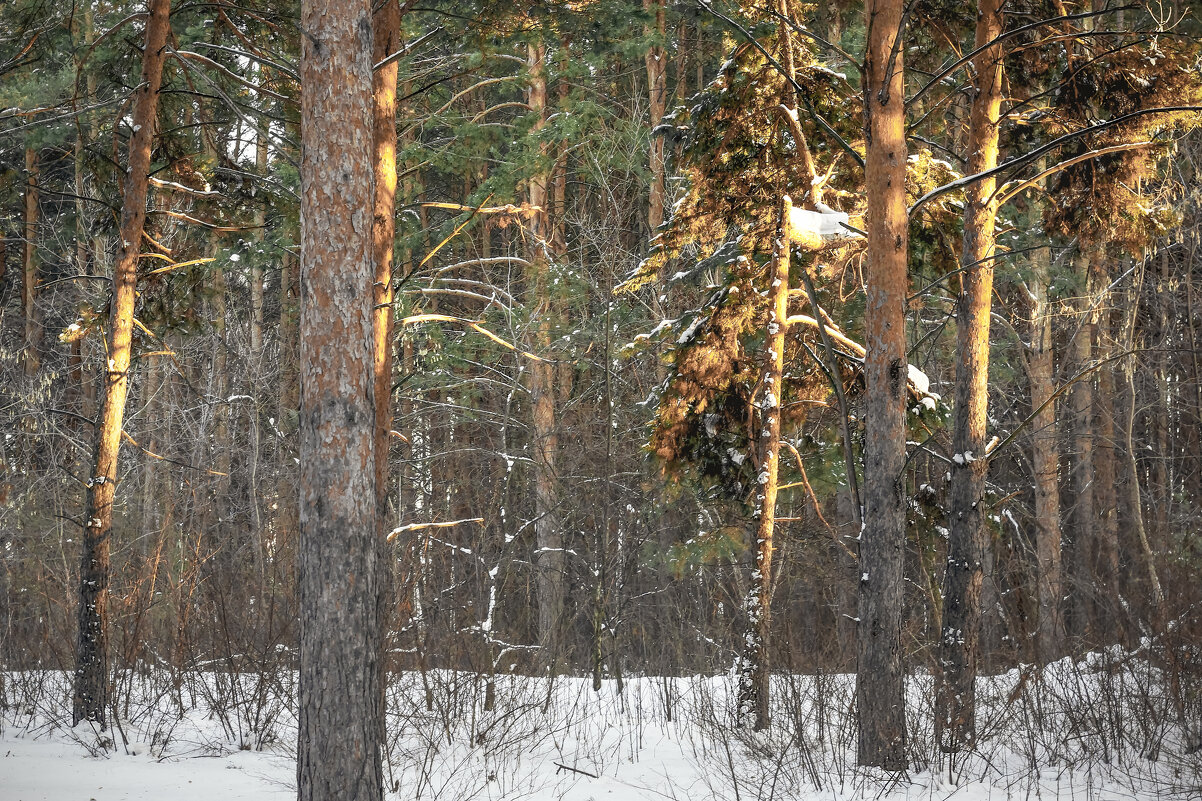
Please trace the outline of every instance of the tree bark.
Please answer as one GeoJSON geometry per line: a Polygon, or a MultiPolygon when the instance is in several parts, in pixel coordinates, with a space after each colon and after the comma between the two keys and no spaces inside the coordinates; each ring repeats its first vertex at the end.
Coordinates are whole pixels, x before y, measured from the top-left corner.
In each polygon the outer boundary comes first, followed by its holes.
{"type": "Polygon", "coordinates": [[[110,548],[120,440],[128,390],[137,269],[145,217],[153,137],[166,43],[170,33],[170,0],[151,0],[146,26],[141,85],[137,87],[121,221],[121,245],[114,272],[107,344],[108,356],[100,423],[96,431],[95,468],[88,483],[81,561],[76,666],[73,688],[73,724],[87,719],[105,727],[108,697],[107,610],[110,548]]]}
{"type": "MultiPolygon", "coordinates": [[[[1121,361],[1125,387],[1126,408],[1123,418],[1123,437],[1127,474],[1123,482],[1130,519],[1146,570],[1152,605],[1154,632],[1163,633],[1163,611],[1165,596],[1156,566],[1155,552],[1150,543],[1142,504],[1140,474],[1136,453],[1134,433],[1137,403],[1137,396],[1135,376],[1136,355],[1131,353],[1121,361]]],[[[1125,308],[1121,334],[1120,347],[1127,352],[1135,350],[1135,332],[1138,316],[1138,309],[1145,269],[1140,266],[1125,308]]],[[[1158,458],[1168,459],[1168,448],[1157,452],[1158,458]]]]}
{"type": "MultiPolygon", "coordinates": [[[[556,463],[558,446],[553,364],[542,361],[532,361],[529,368],[532,411],[531,435],[534,447],[536,568],[537,576],[538,631],[543,669],[549,669],[553,663],[558,643],[556,633],[563,613],[564,561],[562,534],[556,502],[556,463]]],[[[535,328],[533,343],[536,351],[546,353],[551,343],[551,314],[550,281],[547,246],[548,222],[546,210],[548,199],[548,176],[540,173],[529,178],[528,201],[532,211],[528,229],[529,294],[535,328]]],[[[542,128],[545,122],[547,88],[545,71],[546,61],[545,45],[532,42],[528,47],[527,60],[529,75],[528,105],[536,117],[535,130],[542,128]]]]}
{"type": "Polygon", "coordinates": [[[24,197],[24,241],[22,281],[22,301],[24,324],[24,372],[26,376],[34,376],[40,368],[41,326],[37,308],[38,284],[38,271],[36,246],[40,196],[39,184],[40,162],[38,151],[30,147],[25,150],[26,183],[24,197]]]}
{"type": "MultiPolygon", "coordinates": [[[[1120,400],[1116,391],[1114,365],[1105,362],[1097,374],[1097,394],[1094,419],[1095,433],[1095,505],[1098,514],[1096,552],[1094,567],[1096,576],[1093,617],[1096,632],[1100,635],[1105,632],[1102,644],[1123,641],[1123,629],[1127,621],[1122,611],[1121,592],[1119,584],[1118,497],[1115,444],[1116,440],[1115,409],[1120,400]]],[[[1108,301],[1102,310],[1096,328],[1095,357],[1101,363],[1114,356],[1115,344],[1112,332],[1113,317],[1108,301]]],[[[1100,274],[1099,285],[1105,285],[1107,278],[1100,274]]]]}
{"type": "MultiPolygon", "coordinates": [[[[373,293],[373,377],[376,402],[374,428],[377,544],[379,548],[379,625],[383,644],[392,602],[391,583],[391,548],[387,540],[390,478],[390,433],[392,426],[393,324],[393,257],[395,234],[395,203],[397,184],[397,88],[399,65],[396,59],[373,73],[374,210],[372,227],[374,272],[373,293]]],[[[373,63],[382,61],[399,49],[401,13],[397,0],[386,0],[375,12],[373,19],[374,36],[373,63]]],[[[386,670],[382,656],[380,670],[386,670]]]]}
{"type": "Polygon", "coordinates": [[[299,801],[378,801],[382,798],[381,739],[383,724],[379,632],[372,307],[374,268],[372,230],[374,191],[372,156],[372,14],[370,0],[306,0],[302,3],[301,106],[302,155],[301,159],[300,482],[300,541],[298,571],[300,610],[300,654],[297,776],[299,801]]]}
{"type": "Polygon", "coordinates": [[[903,579],[905,548],[905,406],[908,368],[904,311],[907,292],[908,220],[905,192],[906,151],[902,47],[893,48],[901,29],[904,2],[900,0],[868,0],[865,8],[868,38],[864,90],[866,153],[867,232],[865,334],[866,340],[865,375],[866,381],[864,470],[866,507],[860,545],[857,697],[858,764],[902,771],[907,765],[901,632],[903,617],[903,579]]]}
{"type": "MultiPolygon", "coordinates": [[[[656,43],[649,47],[645,55],[645,64],[648,84],[649,102],[649,124],[652,132],[659,126],[665,114],[667,98],[666,76],[667,58],[662,42],[665,35],[665,12],[663,0],[644,0],[644,9],[654,16],[654,28],[648,28],[644,33],[656,36],[656,43]]],[[[664,218],[665,194],[665,149],[663,137],[652,134],[650,139],[649,168],[651,175],[648,216],[649,235],[654,237],[664,218]]]]}
{"type": "Polygon", "coordinates": [[[779,483],[779,455],[781,440],[781,413],[784,383],[784,355],[790,268],[792,202],[787,196],[782,198],[780,223],[772,262],[765,358],[757,429],[760,433],[758,487],[756,502],[755,566],[745,605],[748,626],[740,674],[739,721],[750,718],[753,730],[760,731],[768,728],[770,721],[770,685],[771,601],[775,514],[779,483]]]}
{"type": "MultiPolygon", "coordinates": [[[[986,447],[991,308],[994,267],[996,204],[993,199],[997,180],[988,177],[967,187],[961,263],[961,285],[957,303],[957,361],[949,508],[950,528],[944,586],[939,680],[936,695],[936,726],[938,745],[948,753],[975,745],[975,685],[981,649],[981,604],[988,533],[985,526],[984,503],[988,465],[986,447]]],[[[1003,29],[1003,0],[979,0],[975,44],[980,51],[974,60],[976,91],[970,118],[967,171],[971,175],[991,170],[998,162],[998,123],[1002,94],[1002,45],[987,46],[1003,29]]]]}
{"type": "MultiPolygon", "coordinates": [[[[1093,574],[1091,552],[1096,530],[1096,517],[1094,499],[1094,449],[1092,412],[1094,399],[1093,376],[1087,376],[1075,384],[1070,396],[1074,456],[1073,481],[1075,498],[1071,538],[1071,572],[1072,588],[1069,594],[1069,633],[1080,643],[1089,637],[1091,628],[1090,613],[1093,574]]],[[[1072,342],[1073,366],[1076,371],[1086,370],[1092,365],[1094,318],[1092,303],[1094,299],[1093,280],[1089,254],[1084,252],[1077,257],[1077,270],[1085,285],[1083,296],[1077,300],[1078,328],[1072,342]]]]}
{"type": "Polygon", "coordinates": [[[1047,296],[1049,283],[1050,247],[1040,247],[1032,257],[1029,289],[1031,346],[1027,362],[1032,410],[1032,463],[1035,499],[1037,599],[1039,612],[1036,645],[1038,662],[1046,664],[1062,656],[1064,628],[1061,607],[1063,592],[1061,570],[1061,539],[1059,465],[1060,457],[1055,406],[1052,331],[1052,315],[1047,296]]]}

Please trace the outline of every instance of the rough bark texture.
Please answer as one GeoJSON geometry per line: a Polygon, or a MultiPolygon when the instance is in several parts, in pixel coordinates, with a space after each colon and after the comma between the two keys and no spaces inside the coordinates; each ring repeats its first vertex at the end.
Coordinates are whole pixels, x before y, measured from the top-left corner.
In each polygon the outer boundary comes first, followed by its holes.
{"type": "MultiPolygon", "coordinates": [[[[535,496],[535,523],[539,637],[544,668],[550,668],[556,644],[556,631],[562,616],[564,585],[564,559],[561,528],[556,506],[555,477],[558,442],[555,405],[554,366],[549,362],[534,361],[529,365],[532,412],[531,434],[534,446],[535,496]]],[[[548,177],[543,173],[529,179],[528,202],[533,211],[528,229],[529,299],[533,309],[535,352],[547,352],[551,338],[551,315],[550,282],[547,247],[548,221],[546,211],[548,199],[548,177]]],[[[528,103],[532,112],[537,115],[536,130],[544,125],[547,94],[545,67],[545,48],[540,42],[528,45],[528,103]]]]}
{"type": "Polygon", "coordinates": [[[119,448],[128,387],[138,259],[144,226],[155,117],[169,27],[170,0],[151,0],[146,28],[141,85],[137,87],[121,221],[121,244],[113,275],[113,289],[107,339],[108,357],[100,422],[97,428],[95,467],[89,479],[82,546],[75,674],[73,688],[73,724],[87,719],[106,726],[107,686],[107,605],[110,545],[119,448]]]}
{"type": "Polygon", "coordinates": [[[24,198],[24,249],[23,260],[22,301],[24,325],[24,371],[27,376],[35,375],[40,367],[41,325],[37,310],[38,276],[36,245],[40,195],[39,187],[40,161],[38,153],[34,148],[26,148],[25,153],[26,183],[24,198]]]}
{"type": "MultiPolygon", "coordinates": [[[[957,304],[957,363],[949,508],[950,528],[944,586],[939,680],[936,696],[936,730],[941,749],[952,752],[972,747],[976,739],[975,716],[975,683],[981,651],[981,604],[987,541],[983,504],[988,466],[986,448],[990,319],[994,266],[996,204],[992,201],[997,180],[991,178],[975,182],[967,188],[961,262],[961,284],[957,304]]],[[[998,165],[998,122],[1002,93],[1002,45],[984,48],[974,60],[977,88],[970,119],[967,171],[970,175],[987,171],[998,165]]],[[[978,49],[996,39],[1003,27],[1002,0],[980,0],[975,42],[978,49]]]]}
{"type": "Polygon", "coordinates": [[[792,210],[791,200],[787,197],[782,199],[781,218],[773,256],[763,382],[759,402],[759,464],[755,545],[756,559],[751,588],[745,601],[748,627],[740,674],[739,720],[749,720],[756,731],[767,729],[770,722],[770,681],[771,601],[775,514],[779,482],[779,456],[781,441],[781,409],[784,381],[784,357],[790,266],[790,222],[792,210]]]}
{"type": "MultiPolygon", "coordinates": [[[[647,30],[647,34],[656,36],[657,43],[650,47],[645,55],[645,63],[648,83],[649,101],[649,122],[652,132],[659,126],[665,114],[667,98],[666,74],[667,58],[661,43],[665,34],[665,10],[662,0],[644,0],[644,9],[655,17],[655,28],[647,30]]],[[[652,237],[663,221],[665,201],[665,150],[663,137],[653,135],[650,142],[649,167],[651,178],[649,193],[648,226],[652,237]]]]}
{"type": "Polygon", "coordinates": [[[901,638],[905,544],[904,469],[906,439],[904,422],[908,364],[906,354],[904,306],[907,290],[908,219],[905,194],[906,145],[902,47],[893,48],[901,28],[902,0],[870,0],[866,5],[868,42],[865,77],[865,113],[868,247],[866,260],[865,365],[866,384],[864,457],[865,513],[860,545],[860,562],[857,684],[858,764],[896,770],[906,769],[906,736],[901,638]]]}
{"type": "Polygon", "coordinates": [[[373,295],[372,32],[370,0],[305,0],[302,6],[302,84],[300,388],[300,675],[298,734],[298,788],[300,801],[378,801],[382,796],[380,743],[383,721],[379,680],[378,563],[374,445],[375,406],[371,304],[373,295]]]}
{"type": "Polygon", "coordinates": [[[1047,297],[1049,282],[1050,248],[1037,249],[1032,260],[1029,290],[1030,306],[1031,346],[1027,363],[1033,414],[1031,452],[1035,500],[1038,619],[1036,646],[1038,660],[1044,664],[1062,656],[1064,630],[1061,603],[1062,598],[1059,457],[1055,403],[1052,399],[1054,390],[1054,370],[1052,340],[1052,314],[1047,297]]]}

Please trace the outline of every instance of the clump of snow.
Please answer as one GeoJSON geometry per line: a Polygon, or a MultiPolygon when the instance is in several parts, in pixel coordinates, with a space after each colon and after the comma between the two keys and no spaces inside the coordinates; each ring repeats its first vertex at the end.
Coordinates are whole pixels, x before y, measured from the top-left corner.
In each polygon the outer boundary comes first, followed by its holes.
{"type": "Polygon", "coordinates": [[[817,211],[794,207],[791,211],[790,224],[795,236],[813,236],[829,242],[856,238],[856,234],[847,227],[850,219],[848,214],[836,211],[823,204],[817,204],[817,211]]]}

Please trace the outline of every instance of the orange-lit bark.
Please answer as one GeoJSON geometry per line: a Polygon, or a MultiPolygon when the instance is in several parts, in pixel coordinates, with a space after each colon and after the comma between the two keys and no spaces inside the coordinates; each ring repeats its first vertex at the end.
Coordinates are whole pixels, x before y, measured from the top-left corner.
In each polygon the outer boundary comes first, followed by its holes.
{"type": "Polygon", "coordinates": [[[908,364],[906,352],[904,304],[907,295],[908,219],[905,192],[907,153],[905,137],[905,102],[903,82],[903,46],[893,47],[901,31],[903,0],[868,0],[865,7],[868,37],[865,79],[867,231],[865,335],[864,491],[865,511],[860,546],[857,696],[858,764],[900,771],[906,767],[906,735],[901,638],[905,544],[905,408],[908,364]]]}
{"type": "MultiPolygon", "coordinates": [[[[564,586],[564,558],[560,523],[556,500],[556,466],[558,446],[553,363],[533,360],[529,365],[532,412],[531,434],[534,448],[535,494],[535,523],[538,611],[538,630],[544,669],[551,665],[558,639],[556,635],[562,614],[564,586]]],[[[548,175],[538,174],[530,178],[528,186],[528,202],[533,211],[528,224],[529,297],[535,327],[533,351],[546,353],[551,343],[551,313],[550,282],[547,240],[549,229],[546,208],[548,201],[548,175]]],[[[545,45],[532,42],[528,47],[528,106],[537,117],[535,131],[545,124],[547,94],[545,45]]]]}
{"type": "Polygon", "coordinates": [[[100,424],[97,428],[95,468],[89,478],[82,552],[78,617],[79,625],[73,693],[73,723],[88,719],[105,727],[108,698],[106,623],[110,548],[120,440],[128,390],[137,269],[144,226],[154,128],[166,45],[170,32],[170,0],[151,0],[147,19],[141,81],[136,93],[120,229],[121,244],[113,275],[113,291],[107,337],[107,358],[100,424]]]}
{"type": "Polygon", "coordinates": [[[770,688],[771,598],[773,570],[775,515],[779,484],[779,457],[781,442],[781,415],[784,385],[784,357],[790,270],[792,202],[786,195],[781,202],[781,218],[771,267],[765,361],[758,417],[758,489],[756,501],[757,521],[755,539],[756,559],[752,584],[745,602],[748,628],[740,675],[740,718],[750,717],[754,730],[765,730],[770,724],[770,688]]]}
{"type": "MultiPolygon", "coordinates": [[[[988,545],[984,501],[988,463],[986,443],[990,322],[994,266],[996,203],[993,196],[997,180],[988,177],[967,187],[961,262],[960,292],[957,301],[957,363],[949,508],[950,529],[944,586],[939,676],[936,697],[936,729],[941,749],[950,752],[972,747],[976,740],[975,684],[981,649],[981,599],[988,545]]],[[[982,49],[973,61],[977,84],[969,123],[967,171],[970,175],[991,170],[998,163],[998,125],[1002,95],[1002,45],[992,43],[1003,30],[1003,0],[979,0],[975,46],[982,49]]]]}

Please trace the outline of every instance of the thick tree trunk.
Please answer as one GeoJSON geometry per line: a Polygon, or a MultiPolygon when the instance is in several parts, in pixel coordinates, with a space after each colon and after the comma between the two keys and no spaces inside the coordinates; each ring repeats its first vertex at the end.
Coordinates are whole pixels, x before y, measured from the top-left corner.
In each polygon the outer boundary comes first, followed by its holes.
{"type": "Polygon", "coordinates": [[[381,735],[383,726],[378,596],[372,307],[374,268],[372,233],[374,190],[372,155],[372,29],[370,0],[304,0],[302,7],[301,104],[302,156],[301,160],[300,481],[300,544],[299,553],[300,647],[297,792],[301,801],[378,801],[382,798],[381,735]]]}
{"type": "MultiPolygon", "coordinates": [[[[542,667],[548,670],[554,662],[558,645],[557,632],[563,612],[564,562],[562,535],[556,502],[556,464],[558,445],[554,382],[554,366],[550,362],[532,361],[529,367],[532,414],[531,435],[534,447],[535,497],[535,519],[538,625],[542,667]]],[[[529,179],[528,202],[533,211],[528,230],[530,272],[527,282],[535,330],[533,344],[536,352],[546,353],[551,343],[551,317],[550,280],[546,237],[549,229],[546,208],[548,200],[548,177],[542,173],[529,179]]],[[[545,47],[540,42],[528,45],[529,90],[528,105],[537,118],[535,131],[544,125],[547,90],[545,71],[546,61],[545,47]]]]}
{"type": "Polygon", "coordinates": [[[146,27],[141,84],[137,87],[120,229],[122,242],[113,277],[113,290],[107,340],[107,365],[100,423],[97,429],[95,468],[88,483],[81,565],[78,619],[79,625],[73,693],[73,724],[87,719],[105,726],[108,697],[106,624],[110,548],[120,440],[128,390],[137,269],[145,217],[153,134],[166,45],[170,30],[170,0],[151,0],[146,27]]]}
{"type": "Polygon", "coordinates": [[[768,728],[770,721],[770,686],[771,602],[775,515],[779,483],[779,454],[781,442],[781,415],[784,381],[784,355],[790,268],[792,202],[786,196],[782,199],[781,216],[772,263],[765,359],[757,428],[760,433],[758,487],[756,506],[757,519],[755,541],[756,562],[745,605],[748,626],[741,668],[738,717],[741,721],[749,719],[756,732],[768,728]]]}
{"type": "Polygon", "coordinates": [[[905,551],[905,407],[908,366],[905,335],[905,301],[907,293],[908,221],[905,192],[906,151],[902,47],[893,48],[902,26],[902,0],[868,0],[865,8],[868,36],[865,82],[865,114],[868,248],[865,266],[867,293],[865,316],[866,376],[864,472],[866,507],[860,545],[857,697],[858,764],[902,771],[907,765],[901,630],[903,618],[903,578],[905,551]]]}
{"type": "Polygon", "coordinates": [[[40,365],[41,333],[42,327],[37,308],[38,284],[38,273],[36,244],[39,215],[40,191],[39,187],[40,163],[38,151],[32,148],[25,148],[26,183],[24,197],[24,239],[22,297],[24,328],[24,371],[26,376],[33,376],[38,372],[40,365]]]}
{"type": "MultiPolygon", "coordinates": [[[[654,28],[646,30],[646,34],[656,36],[656,43],[645,53],[645,60],[649,97],[649,124],[652,131],[659,126],[665,114],[667,98],[666,76],[667,58],[662,42],[665,34],[665,12],[663,0],[644,0],[644,9],[655,18],[654,28]]],[[[654,236],[664,218],[665,194],[665,150],[663,136],[652,135],[650,142],[649,167],[651,178],[649,194],[648,224],[650,236],[654,236]]]]}
{"type": "Polygon", "coordinates": [[[1038,661],[1046,664],[1062,656],[1064,630],[1061,604],[1063,593],[1061,570],[1061,541],[1059,463],[1060,458],[1055,405],[1053,398],[1055,373],[1053,361],[1052,314],[1047,297],[1049,283],[1050,249],[1042,246],[1032,257],[1029,296],[1031,300],[1030,321],[1031,346],[1027,363],[1032,410],[1032,463],[1035,499],[1037,600],[1039,612],[1036,645],[1038,661]]]}
{"type": "MultiPolygon", "coordinates": [[[[981,648],[981,605],[988,540],[984,512],[984,497],[988,467],[986,448],[991,309],[994,266],[996,204],[993,199],[996,180],[988,177],[967,187],[961,263],[960,292],[957,301],[957,362],[949,509],[950,530],[944,586],[939,680],[936,695],[936,730],[940,748],[953,753],[976,744],[975,685],[981,648]]],[[[998,44],[981,50],[974,60],[976,91],[970,119],[967,172],[974,175],[992,169],[998,162],[998,120],[1002,95],[1002,46],[998,44]]],[[[1003,31],[1003,0],[979,0],[975,47],[983,48],[1003,31]]]]}

